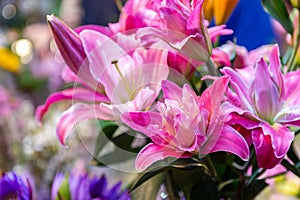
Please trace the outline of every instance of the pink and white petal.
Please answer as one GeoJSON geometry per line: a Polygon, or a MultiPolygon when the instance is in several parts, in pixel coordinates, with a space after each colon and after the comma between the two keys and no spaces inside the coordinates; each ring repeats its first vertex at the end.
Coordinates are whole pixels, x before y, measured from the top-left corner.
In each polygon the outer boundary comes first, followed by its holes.
{"type": "Polygon", "coordinates": [[[234,31],[230,29],[226,29],[226,25],[218,25],[220,26],[215,26],[208,28],[208,32],[210,36],[211,41],[214,42],[215,42],[218,37],[218,36],[227,35],[231,35],[233,32],[234,31]]]}
{"type": "Polygon", "coordinates": [[[282,161],[283,157],[276,157],[274,153],[274,149],[273,149],[270,135],[264,135],[263,131],[260,129],[254,129],[252,133],[252,139],[256,153],[258,163],[259,167],[267,169],[271,169],[273,168],[282,161]]]}
{"type": "Polygon", "coordinates": [[[128,67],[134,68],[134,63],[130,56],[128,56],[124,50],[116,43],[112,40],[106,36],[95,31],[89,30],[85,30],[80,33],[80,37],[82,41],[84,49],[87,55],[89,61],[91,73],[95,79],[103,84],[105,88],[106,93],[110,99],[114,90],[116,85],[120,83],[122,76],[128,67]],[[118,68],[111,62],[117,61],[118,68]]]}
{"type": "Polygon", "coordinates": [[[202,9],[203,1],[200,3],[196,4],[188,19],[187,20],[187,29],[197,31],[201,31],[201,25],[203,25],[204,21],[203,23],[204,18],[202,9]]]}
{"type": "Polygon", "coordinates": [[[229,76],[224,76],[220,78],[215,80],[213,84],[208,89],[203,92],[199,101],[200,108],[209,111],[210,114],[206,132],[205,134],[206,140],[203,145],[202,150],[204,153],[209,153],[212,148],[217,144],[218,140],[221,135],[227,115],[225,107],[223,105],[224,96],[223,96],[228,85],[229,80],[229,76]]]}
{"type": "Polygon", "coordinates": [[[195,117],[195,116],[199,114],[199,109],[197,104],[197,100],[198,98],[196,94],[195,93],[188,84],[184,84],[182,91],[182,100],[180,101],[184,110],[184,111],[191,119],[195,117]]]}
{"type": "Polygon", "coordinates": [[[126,111],[128,112],[135,111],[141,111],[146,109],[152,105],[155,100],[157,96],[157,92],[154,91],[147,87],[142,89],[141,89],[134,99],[131,102],[131,103],[133,107],[128,107],[130,108],[126,111]]]}
{"type": "Polygon", "coordinates": [[[126,72],[126,73],[115,87],[110,93],[110,98],[112,102],[116,104],[124,103],[134,100],[138,94],[143,90],[143,96],[148,92],[149,100],[147,101],[151,104],[160,92],[161,88],[161,81],[166,79],[168,75],[169,71],[168,67],[165,65],[147,64],[143,64],[143,65],[131,70],[126,72]],[[149,95],[151,93],[151,98],[149,95]]]}
{"type": "Polygon", "coordinates": [[[281,72],[281,64],[279,52],[279,48],[278,45],[274,45],[274,46],[269,56],[270,68],[270,73],[272,74],[272,78],[278,87],[278,88],[280,92],[280,96],[283,97],[284,97],[285,93],[284,81],[283,80],[283,75],[281,72]]]}
{"type": "Polygon", "coordinates": [[[276,114],[281,110],[282,104],[280,101],[280,95],[279,86],[275,84],[268,69],[268,67],[265,61],[261,58],[257,63],[256,67],[255,78],[252,85],[250,89],[250,95],[253,91],[256,109],[260,117],[261,117],[265,120],[269,121],[273,120],[276,114]]]}
{"type": "Polygon", "coordinates": [[[133,129],[146,135],[151,138],[154,137],[157,139],[157,133],[158,135],[163,126],[162,122],[162,118],[160,114],[156,112],[126,112],[121,115],[121,120],[126,124],[133,129]]]}
{"type": "Polygon", "coordinates": [[[68,100],[80,101],[91,102],[109,102],[108,98],[105,95],[97,93],[91,90],[83,88],[77,88],[73,88],[67,89],[60,92],[55,92],[50,95],[47,99],[45,103],[45,104],[39,106],[36,110],[36,119],[38,123],[42,123],[41,122],[44,116],[48,111],[50,107],[51,106],[56,103],[61,101],[68,100]]]}
{"type": "Polygon", "coordinates": [[[80,26],[74,29],[75,32],[79,34],[81,32],[85,30],[93,30],[103,34],[109,37],[113,35],[113,34],[112,30],[108,27],[97,25],[82,25],[84,26],[80,26]]]}
{"type": "Polygon", "coordinates": [[[212,51],[212,55],[211,55],[213,60],[217,65],[226,66],[230,67],[231,66],[231,62],[228,54],[221,50],[222,49],[217,48],[213,48],[212,51]]]}
{"type": "Polygon", "coordinates": [[[176,136],[175,134],[176,140],[176,147],[179,149],[183,151],[192,152],[197,151],[197,140],[196,135],[194,132],[194,127],[190,118],[184,114],[186,113],[182,113],[176,115],[173,120],[174,120],[174,124],[173,126],[176,131],[176,136]]]}
{"type": "Polygon", "coordinates": [[[210,58],[208,51],[206,48],[206,44],[204,47],[205,42],[203,37],[201,34],[197,33],[194,35],[190,35],[188,36],[184,34],[177,31],[168,30],[168,32],[166,33],[161,31],[161,30],[151,27],[146,27],[148,28],[144,28],[137,31],[137,37],[142,39],[143,41],[150,42],[156,41],[160,39],[164,41],[172,47],[177,50],[184,55],[196,60],[201,61],[207,62],[210,58]]]}
{"type": "Polygon", "coordinates": [[[209,150],[209,147],[205,147],[207,148],[205,153],[206,154],[210,152],[214,152],[223,151],[227,152],[232,153],[238,156],[242,159],[244,160],[248,160],[249,158],[250,153],[249,151],[249,147],[246,140],[245,139],[241,134],[231,127],[227,125],[224,125],[222,131],[219,136],[215,145],[209,150]]]}
{"type": "Polygon", "coordinates": [[[222,77],[215,79],[212,85],[205,90],[201,96],[200,100],[201,104],[200,103],[201,107],[202,107],[213,112],[216,109],[220,109],[220,106],[223,99],[224,101],[224,95],[226,91],[230,80],[229,76],[222,76],[222,77]]]}
{"type": "Polygon", "coordinates": [[[137,156],[135,164],[137,171],[141,171],[139,172],[146,170],[149,166],[157,161],[162,160],[168,157],[180,158],[184,157],[182,158],[190,157],[183,152],[176,151],[175,149],[167,147],[168,146],[162,146],[152,143],[150,143],[141,150],[137,156]]]}
{"type": "Polygon", "coordinates": [[[224,74],[230,76],[230,82],[232,87],[236,93],[239,97],[241,101],[240,102],[244,107],[244,109],[247,109],[253,112],[254,112],[253,108],[251,103],[250,96],[248,93],[250,87],[240,74],[232,69],[228,67],[226,67],[221,70],[221,72],[224,74]]]}
{"type": "Polygon", "coordinates": [[[152,90],[148,88],[143,88],[136,96],[133,100],[125,102],[126,103],[121,103],[111,102],[114,104],[109,104],[101,103],[100,106],[101,108],[108,118],[112,118],[110,119],[113,120],[119,121],[120,119],[120,115],[123,113],[128,112],[141,111],[147,109],[151,106],[155,99],[156,98],[155,91],[152,90]]]}
{"type": "Polygon", "coordinates": [[[273,44],[269,44],[267,45],[263,45],[255,49],[250,51],[247,57],[247,59],[249,63],[249,64],[254,66],[258,59],[262,57],[265,58],[267,58],[270,54],[270,53],[272,50],[274,46],[273,44]]]}
{"type": "Polygon", "coordinates": [[[282,124],[286,126],[300,126],[300,104],[295,104],[297,105],[292,105],[283,109],[277,114],[276,118],[276,122],[280,124],[282,124]]]}
{"type": "Polygon", "coordinates": [[[286,127],[280,124],[275,124],[271,126],[269,124],[265,123],[261,123],[261,127],[262,131],[265,136],[269,135],[271,139],[272,148],[274,149],[274,154],[277,158],[281,158],[285,156],[290,147],[292,142],[294,139],[294,132],[291,131],[286,127]]]}
{"type": "Polygon", "coordinates": [[[181,102],[182,100],[182,89],[176,84],[168,80],[163,80],[162,83],[162,89],[164,98],[167,99],[176,100],[174,101],[181,102]]]}
{"type": "Polygon", "coordinates": [[[62,145],[65,145],[65,141],[68,135],[70,135],[72,131],[76,124],[86,121],[90,119],[99,119],[108,120],[104,115],[103,117],[102,112],[98,106],[99,105],[85,104],[80,103],[72,105],[68,110],[64,111],[58,123],[56,130],[57,136],[59,140],[62,145]]]}
{"type": "Polygon", "coordinates": [[[179,31],[177,32],[185,33],[186,31],[186,21],[179,13],[172,9],[167,7],[163,7],[159,9],[159,14],[161,19],[164,23],[167,29],[170,30],[179,31]]]}

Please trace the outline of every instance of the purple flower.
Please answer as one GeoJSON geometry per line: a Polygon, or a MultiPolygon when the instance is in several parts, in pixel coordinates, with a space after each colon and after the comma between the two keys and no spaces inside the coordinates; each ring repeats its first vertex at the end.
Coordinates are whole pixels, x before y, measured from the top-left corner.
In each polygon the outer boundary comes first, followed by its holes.
{"type": "Polygon", "coordinates": [[[15,173],[11,172],[6,172],[8,173],[3,173],[3,174],[0,180],[0,199],[12,199],[12,198],[20,200],[28,200],[32,199],[32,193],[31,188],[29,182],[27,182],[27,184],[24,183],[21,178],[16,175],[15,173]]]}
{"type": "Polygon", "coordinates": [[[53,182],[51,194],[52,195],[52,199],[56,199],[58,195],[64,199],[66,194],[66,198],[75,199],[83,199],[87,200],[91,199],[106,200],[126,200],[131,199],[127,190],[121,191],[121,181],[111,187],[108,187],[107,179],[104,175],[101,177],[93,177],[91,180],[88,175],[89,174],[75,175],[72,174],[67,177],[60,173],[58,173],[55,178],[53,182]]]}

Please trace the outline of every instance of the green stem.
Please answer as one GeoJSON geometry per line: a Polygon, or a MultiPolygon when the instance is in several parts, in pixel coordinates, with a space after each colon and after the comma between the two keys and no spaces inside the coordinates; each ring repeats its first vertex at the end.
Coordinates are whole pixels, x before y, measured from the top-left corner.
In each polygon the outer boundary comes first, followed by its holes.
{"type": "Polygon", "coordinates": [[[209,59],[206,63],[207,68],[209,73],[209,75],[214,76],[218,76],[217,67],[216,65],[210,57],[209,59]]]}
{"type": "Polygon", "coordinates": [[[172,178],[171,177],[171,172],[169,172],[166,177],[165,184],[168,196],[170,200],[180,200],[180,198],[176,195],[176,191],[174,191],[172,178]]]}
{"type": "Polygon", "coordinates": [[[299,46],[300,34],[300,22],[299,9],[295,10],[298,12],[298,26],[296,32],[297,30],[296,35],[296,41],[295,38],[292,38],[292,39],[297,42],[296,43],[293,49],[292,55],[291,56],[288,62],[288,72],[290,71],[294,71],[297,65],[296,60],[298,50],[299,46]]]}
{"type": "Polygon", "coordinates": [[[121,12],[122,12],[123,5],[121,0],[115,0],[115,3],[120,13],[121,12]]]}
{"type": "Polygon", "coordinates": [[[217,173],[214,166],[212,161],[208,155],[204,157],[203,160],[206,165],[207,166],[211,176],[214,178],[217,178],[217,173]]]}

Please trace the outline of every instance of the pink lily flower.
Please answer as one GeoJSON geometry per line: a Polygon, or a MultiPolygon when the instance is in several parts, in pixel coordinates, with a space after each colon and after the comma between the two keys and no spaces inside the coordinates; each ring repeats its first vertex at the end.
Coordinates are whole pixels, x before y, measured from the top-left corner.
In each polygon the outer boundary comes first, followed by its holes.
{"type": "MultiPolygon", "coordinates": [[[[232,30],[225,29],[225,25],[207,28],[208,24],[204,19],[203,12],[203,0],[193,1],[167,0],[169,1],[156,0],[152,0],[151,8],[157,12],[161,22],[159,28],[153,27],[149,27],[143,28],[137,31],[137,35],[145,42],[149,41],[152,42],[154,38],[159,38],[169,44],[174,49],[178,51],[185,60],[190,61],[186,66],[187,70],[182,73],[187,74],[190,72],[190,64],[197,67],[204,63],[211,63],[207,65],[211,75],[217,75],[216,70],[211,61],[212,49],[211,42],[214,42],[218,36],[232,34],[232,30]],[[195,61],[190,62],[191,59],[195,61]]],[[[181,67],[180,72],[182,72],[184,67],[181,67]]],[[[175,70],[179,69],[175,64],[175,70]]]]}
{"type": "MultiPolygon", "coordinates": [[[[166,52],[158,49],[145,49],[141,48],[129,53],[122,47],[110,38],[98,31],[88,29],[84,29],[77,33],[73,31],[59,20],[49,18],[54,38],[61,43],[58,44],[60,52],[64,52],[66,56],[62,56],[65,60],[69,59],[71,64],[73,58],[79,54],[81,58],[86,56],[81,65],[76,72],[71,66],[70,68],[74,73],[67,71],[67,78],[81,85],[50,95],[45,104],[37,107],[36,117],[38,121],[41,121],[51,105],[62,100],[75,100],[83,103],[76,103],[63,113],[58,123],[57,130],[57,134],[60,141],[64,146],[66,137],[70,134],[73,128],[76,124],[89,119],[96,118],[107,120],[119,120],[121,113],[129,111],[138,111],[143,110],[152,105],[160,90],[160,82],[167,78],[169,72],[166,62],[166,52]],[[75,44],[73,40],[78,41],[75,44]],[[83,51],[77,50],[82,48],[83,51]],[[67,34],[72,34],[72,37],[67,34]],[[80,48],[75,45],[80,45],[80,48]]],[[[120,41],[120,44],[126,45],[128,43],[120,41]]],[[[125,36],[126,42],[130,39],[125,36]]],[[[121,41],[124,37],[118,37],[121,41]]],[[[133,42],[135,41],[132,36],[133,42]]]]}
{"type": "Polygon", "coordinates": [[[221,151],[225,151],[233,153],[245,160],[248,159],[249,151],[247,143],[243,137],[236,131],[228,125],[224,125],[224,121],[226,117],[224,113],[222,104],[225,90],[229,81],[229,77],[223,77],[216,80],[200,97],[196,96],[195,92],[186,84],[181,88],[174,83],[166,80],[162,82],[162,88],[164,95],[164,102],[157,102],[156,111],[138,112],[129,112],[122,114],[121,119],[129,126],[135,130],[143,133],[153,141],[143,148],[139,153],[136,159],[136,168],[139,172],[144,170],[156,161],[169,157],[181,158],[190,157],[197,154],[201,155],[205,155],[212,152],[221,151]]]}
{"type": "Polygon", "coordinates": [[[248,134],[251,134],[251,138],[255,149],[259,166],[263,168],[269,169],[274,167],[281,162],[289,149],[294,137],[294,132],[287,128],[290,126],[300,126],[300,111],[299,113],[300,104],[299,97],[300,93],[298,81],[300,75],[300,71],[292,72],[285,75],[282,74],[278,47],[276,44],[269,55],[269,67],[262,57],[257,62],[256,67],[251,70],[249,76],[249,71],[250,67],[236,71],[227,67],[221,71],[226,75],[231,76],[231,83],[233,90],[228,91],[228,96],[232,105],[229,105],[228,112],[231,112],[228,123],[237,126],[241,126],[247,129],[248,134]]]}
{"type": "Polygon", "coordinates": [[[219,47],[212,49],[216,52],[213,52],[212,56],[213,60],[222,66],[226,66],[230,67],[230,66],[235,69],[238,69],[248,67],[253,67],[256,63],[257,60],[261,57],[267,59],[274,45],[273,44],[269,45],[264,45],[248,52],[246,48],[242,46],[239,46],[231,42],[229,42],[219,47]],[[233,56],[234,57],[232,61],[233,61],[232,65],[230,59],[232,59],[233,56]]]}

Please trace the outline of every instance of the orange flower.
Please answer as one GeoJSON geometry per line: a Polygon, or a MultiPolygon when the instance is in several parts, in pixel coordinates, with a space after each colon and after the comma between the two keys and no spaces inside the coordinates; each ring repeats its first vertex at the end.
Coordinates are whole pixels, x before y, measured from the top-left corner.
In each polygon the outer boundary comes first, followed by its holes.
{"type": "Polygon", "coordinates": [[[226,22],[236,6],[239,1],[240,0],[205,0],[204,3],[204,13],[205,19],[210,20],[214,17],[214,19],[217,26],[226,22]]]}

